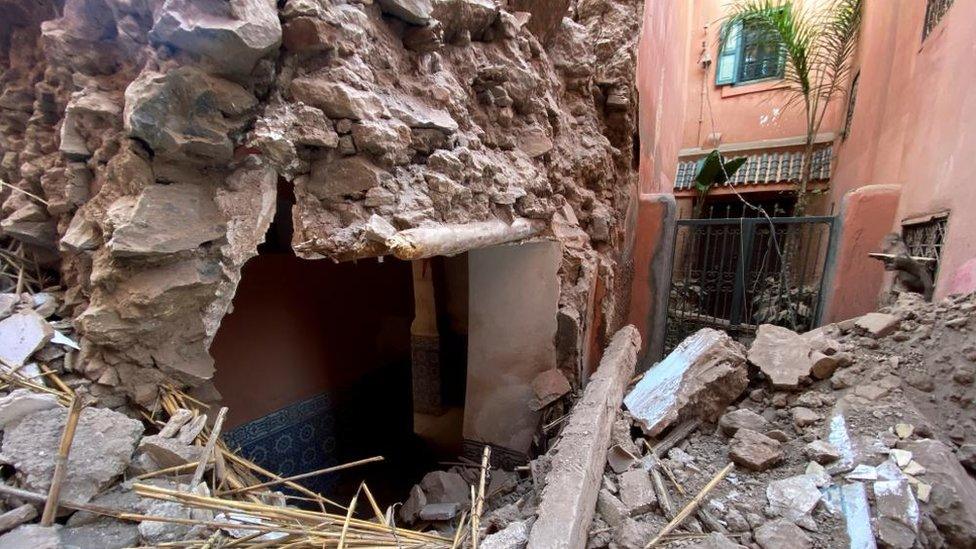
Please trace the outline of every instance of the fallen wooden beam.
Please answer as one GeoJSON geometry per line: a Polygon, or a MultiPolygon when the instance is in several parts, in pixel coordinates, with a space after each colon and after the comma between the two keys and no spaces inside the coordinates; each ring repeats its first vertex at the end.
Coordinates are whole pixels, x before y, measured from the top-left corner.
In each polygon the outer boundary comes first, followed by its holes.
{"type": "Polygon", "coordinates": [[[397,258],[405,260],[414,260],[437,256],[452,256],[470,250],[498,245],[525,239],[542,232],[546,226],[544,221],[518,218],[510,224],[499,219],[463,224],[451,224],[412,228],[395,233],[386,240],[385,244],[397,258]]]}
{"type": "Polygon", "coordinates": [[[610,444],[611,429],[622,401],[625,386],[634,373],[641,337],[634,326],[627,326],[617,332],[605,352],[596,373],[591,377],[582,397],[574,407],[554,451],[550,470],[538,509],[538,517],[529,535],[527,549],[583,549],[586,545],[610,444]]]}
{"type": "MultiPolygon", "coordinates": [[[[893,259],[899,256],[895,254],[879,253],[869,253],[868,255],[873,258],[882,260],[887,259],[893,259]]],[[[921,256],[909,256],[914,260],[918,262],[936,262],[937,260],[933,258],[921,256]]]]}

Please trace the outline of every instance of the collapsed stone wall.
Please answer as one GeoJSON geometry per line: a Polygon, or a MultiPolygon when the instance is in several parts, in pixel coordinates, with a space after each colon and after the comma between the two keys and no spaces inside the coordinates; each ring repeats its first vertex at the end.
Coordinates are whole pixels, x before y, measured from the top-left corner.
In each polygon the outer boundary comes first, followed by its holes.
{"type": "Polygon", "coordinates": [[[579,0],[561,17],[566,4],[520,3],[521,12],[483,0],[180,0],[0,0],[0,168],[3,236],[21,240],[46,261],[59,264],[66,289],[64,316],[75,318],[83,349],[74,367],[91,380],[93,393],[122,390],[143,405],[154,400],[158,383],[202,384],[214,374],[208,347],[232,299],[243,263],[253,256],[273,220],[280,185],[293,188],[293,248],[300,257],[346,260],[392,254],[410,258],[423,253],[404,249],[404,231],[433,228],[448,232],[484,221],[525,228],[517,237],[559,239],[564,245],[559,342],[561,365],[573,374],[580,359],[590,294],[598,276],[606,293],[604,330],[610,332],[624,307],[618,274],[636,180],[633,152],[637,96],[633,85],[641,6],[637,0],[579,0]]]}

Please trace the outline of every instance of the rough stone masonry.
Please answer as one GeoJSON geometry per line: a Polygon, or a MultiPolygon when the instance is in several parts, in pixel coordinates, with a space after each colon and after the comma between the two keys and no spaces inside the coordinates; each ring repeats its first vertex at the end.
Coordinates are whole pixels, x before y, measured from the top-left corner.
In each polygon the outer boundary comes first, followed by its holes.
{"type": "MultiPolygon", "coordinates": [[[[103,392],[122,391],[144,405],[153,399],[159,382],[205,385],[215,369],[207,349],[232,299],[244,262],[254,255],[275,214],[279,188],[294,189],[292,246],[299,257],[346,260],[384,255],[424,256],[411,236],[421,229],[447,239],[478,222],[499,230],[496,241],[531,238],[559,239],[564,245],[560,323],[560,367],[573,374],[587,320],[588,296],[599,276],[607,296],[602,305],[603,335],[613,333],[625,308],[627,224],[635,193],[635,50],[641,7],[639,0],[588,0],[530,3],[524,12],[490,0],[33,0],[0,0],[0,167],[3,237],[21,240],[42,263],[59,268],[67,291],[62,317],[75,319],[83,350],[73,365],[103,392]]],[[[450,242],[440,250],[464,251],[464,243],[450,242]]]]}

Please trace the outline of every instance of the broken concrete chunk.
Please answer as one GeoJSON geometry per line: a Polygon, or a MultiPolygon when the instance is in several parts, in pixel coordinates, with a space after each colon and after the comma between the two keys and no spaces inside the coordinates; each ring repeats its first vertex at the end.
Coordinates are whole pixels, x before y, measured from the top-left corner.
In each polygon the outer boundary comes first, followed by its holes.
{"type": "Polygon", "coordinates": [[[39,392],[27,389],[16,389],[9,394],[0,398],[0,430],[6,430],[11,428],[23,418],[39,411],[60,407],[56,396],[52,394],[39,392]]]}
{"type": "Polygon", "coordinates": [[[820,420],[821,416],[812,410],[804,407],[796,407],[791,410],[792,420],[797,427],[806,427],[814,424],[820,420]]]}
{"type": "Polygon", "coordinates": [[[624,400],[624,404],[647,435],[656,436],[676,422],[692,417],[714,421],[727,406],[742,393],[748,382],[744,347],[723,332],[705,327],[686,339],[661,362],[648,371],[624,400]]]}
{"type": "MultiPolygon", "coordinates": [[[[129,462],[143,429],[142,423],[110,410],[101,408],[85,408],[80,417],[68,461],[68,472],[62,487],[62,497],[66,500],[85,503],[123,473],[129,462]]],[[[65,408],[39,411],[25,418],[5,432],[0,453],[3,462],[13,465],[25,488],[35,492],[47,493],[54,469],[54,460],[67,416],[65,408]]]]}
{"type": "Polygon", "coordinates": [[[800,335],[786,328],[769,324],[759,325],[756,337],[749,349],[748,358],[750,362],[758,367],[769,379],[773,387],[780,389],[794,389],[798,387],[801,379],[810,375],[813,362],[810,357],[811,349],[809,342],[800,335]]]}
{"type": "Polygon", "coordinates": [[[723,434],[731,437],[741,428],[746,428],[758,432],[765,432],[769,427],[769,422],[762,416],[748,409],[743,408],[724,414],[719,421],[719,427],[723,434]]]}
{"type": "Polygon", "coordinates": [[[771,467],[782,459],[782,452],[780,442],[749,429],[743,428],[737,431],[730,444],[730,458],[737,464],[752,470],[761,471],[771,467]]]}
{"type": "Polygon", "coordinates": [[[814,477],[809,475],[800,475],[772,482],[767,486],[766,493],[771,510],[775,516],[782,517],[795,522],[812,513],[821,499],[821,494],[814,477]]]}
{"type": "Polygon", "coordinates": [[[529,521],[517,521],[510,524],[503,529],[487,536],[482,540],[479,546],[482,549],[525,549],[528,542],[528,538],[530,530],[530,525],[529,521]]]}
{"type": "Polygon", "coordinates": [[[620,549],[644,549],[645,545],[654,537],[657,532],[656,528],[648,523],[628,518],[614,531],[614,541],[620,549]]]}
{"type": "Polygon", "coordinates": [[[422,508],[419,513],[419,519],[426,521],[447,521],[453,519],[460,511],[461,504],[454,502],[449,503],[429,503],[422,508]]]}
{"type": "Polygon", "coordinates": [[[12,315],[0,322],[0,359],[12,367],[22,366],[37,351],[49,342],[54,337],[54,330],[46,320],[32,310],[25,310],[12,315]]]}
{"type": "Polygon", "coordinates": [[[632,517],[649,512],[655,506],[657,502],[650,475],[642,468],[623,472],[619,477],[620,500],[626,508],[628,515],[632,517]]]}
{"type": "Polygon", "coordinates": [[[757,544],[763,549],[808,549],[812,547],[812,540],[794,523],[784,519],[781,519],[765,523],[754,531],[754,538],[757,544]]]}
{"type": "MultiPolygon", "coordinates": [[[[166,542],[185,540],[192,526],[180,523],[144,520],[138,524],[138,530],[143,539],[150,544],[155,545],[166,542]]],[[[152,516],[179,519],[191,519],[191,509],[175,502],[161,501],[155,501],[150,505],[146,514],[152,516]]]]}
{"type": "Polygon", "coordinates": [[[826,355],[818,351],[813,351],[810,356],[812,363],[810,373],[814,378],[822,380],[831,377],[840,364],[840,359],[835,355],[826,355]]]}
{"type": "Polygon", "coordinates": [[[874,508],[877,520],[877,538],[884,546],[896,549],[911,549],[915,544],[918,529],[919,511],[918,504],[912,494],[908,480],[885,480],[875,482],[873,486],[875,498],[874,508]]]}
{"type": "Polygon", "coordinates": [[[426,496],[428,503],[453,503],[464,504],[470,501],[470,486],[459,474],[443,471],[433,471],[423,477],[420,486],[426,496]]]}
{"type": "Polygon", "coordinates": [[[571,387],[567,377],[558,369],[554,368],[538,374],[533,381],[532,386],[534,397],[530,404],[530,408],[535,411],[540,410],[567,394],[571,391],[571,387]]]}
{"type": "Polygon", "coordinates": [[[12,293],[0,293],[0,320],[4,319],[14,312],[16,305],[20,303],[20,297],[12,293]]]}
{"type": "Polygon", "coordinates": [[[855,323],[856,328],[862,330],[874,338],[882,338],[892,333],[898,326],[900,322],[899,318],[890,314],[875,312],[871,312],[857,319],[855,323]]]}

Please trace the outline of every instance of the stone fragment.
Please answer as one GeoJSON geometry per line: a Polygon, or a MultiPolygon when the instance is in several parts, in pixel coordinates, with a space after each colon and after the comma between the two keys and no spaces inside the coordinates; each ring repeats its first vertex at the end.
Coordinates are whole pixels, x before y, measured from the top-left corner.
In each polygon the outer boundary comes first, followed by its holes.
{"type": "Polygon", "coordinates": [[[849,480],[866,481],[872,481],[878,478],[877,468],[864,464],[858,464],[851,472],[845,475],[845,478],[849,480]]]}
{"type": "Polygon", "coordinates": [[[972,473],[976,473],[976,444],[966,443],[968,444],[963,444],[956,450],[956,455],[961,465],[972,473]]]}
{"type": "Polygon", "coordinates": [[[889,455],[895,462],[899,467],[903,468],[908,466],[912,460],[912,453],[909,451],[895,448],[888,451],[889,455]]]}
{"type": "Polygon", "coordinates": [[[569,382],[565,375],[557,368],[553,368],[541,373],[535,377],[532,383],[534,397],[530,404],[530,408],[535,411],[540,410],[567,394],[572,390],[569,382]]]}
{"type": "Polygon", "coordinates": [[[383,13],[396,17],[408,23],[421,26],[426,25],[429,21],[431,16],[432,6],[430,0],[377,0],[383,13]]]}
{"type": "Polygon", "coordinates": [[[804,427],[812,425],[820,421],[821,416],[812,410],[804,407],[796,407],[791,410],[792,420],[797,427],[804,427]]]}
{"type": "Polygon", "coordinates": [[[0,320],[5,319],[13,313],[16,305],[20,303],[20,298],[16,294],[10,293],[0,293],[0,320]]]}
{"type": "Polygon", "coordinates": [[[527,544],[530,530],[530,525],[528,521],[517,521],[509,524],[503,529],[487,536],[481,541],[479,547],[482,549],[525,549],[527,544]]]}
{"type": "Polygon", "coordinates": [[[627,514],[632,517],[648,512],[655,506],[657,502],[650,475],[642,468],[625,471],[618,477],[619,481],[620,500],[627,510],[627,514]]]}
{"type": "Polygon", "coordinates": [[[62,549],[63,546],[59,534],[60,526],[45,527],[34,524],[27,524],[19,527],[1,536],[0,537],[0,547],[7,549],[62,549]]]}
{"type": "Polygon", "coordinates": [[[31,504],[24,504],[0,514],[0,533],[10,530],[26,522],[33,520],[38,514],[37,508],[31,504]]]}
{"type": "Polygon", "coordinates": [[[731,437],[741,428],[746,428],[758,432],[765,432],[769,427],[769,422],[762,416],[748,409],[742,408],[727,413],[722,416],[719,421],[719,427],[723,434],[731,437]]]}
{"type": "Polygon", "coordinates": [[[399,514],[402,521],[407,524],[413,524],[419,516],[420,510],[427,505],[427,498],[423,491],[418,485],[414,485],[411,489],[407,501],[399,508],[399,514]]]}
{"type": "Polygon", "coordinates": [[[830,485],[832,481],[832,479],[830,475],[822,465],[814,461],[808,463],[804,474],[813,478],[815,483],[818,487],[823,488],[830,485]]]}
{"type": "Polygon", "coordinates": [[[126,88],[124,120],[128,135],[144,142],[158,158],[169,160],[176,164],[203,165],[225,164],[233,159],[234,143],[230,135],[244,129],[257,102],[256,98],[239,85],[210,75],[195,67],[186,65],[162,73],[144,71],[126,88]]]}
{"type": "Polygon", "coordinates": [[[448,503],[429,503],[422,508],[419,513],[419,519],[426,521],[447,521],[453,519],[459,513],[461,504],[456,502],[448,503]]]}
{"type": "Polygon", "coordinates": [[[807,444],[804,448],[804,454],[810,459],[819,464],[826,464],[840,459],[840,453],[838,449],[827,441],[817,440],[807,444]]]}
{"type": "Polygon", "coordinates": [[[312,171],[307,184],[310,193],[321,200],[340,200],[351,195],[355,196],[381,185],[384,180],[389,177],[388,173],[361,156],[350,156],[329,160],[317,161],[312,166],[312,171]]]}
{"type": "Polygon", "coordinates": [[[46,320],[32,310],[26,310],[11,315],[0,322],[0,358],[6,364],[14,368],[24,365],[31,356],[49,342],[54,337],[54,330],[46,320]]]}
{"type": "Polygon", "coordinates": [[[813,546],[812,541],[801,529],[792,522],[784,519],[780,519],[765,523],[754,531],[754,538],[757,544],[763,549],[809,549],[813,546]]]}
{"type": "Polygon", "coordinates": [[[854,393],[855,395],[866,399],[872,401],[878,400],[888,394],[889,389],[878,384],[872,383],[868,384],[857,385],[854,389],[854,393]]]}
{"type": "Polygon", "coordinates": [[[767,469],[781,460],[782,456],[781,443],[749,429],[743,428],[737,431],[731,442],[729,454],[732,461],[751,470],[760,471],[767,469]]]}
{"type": "Polygon", "coordinates": [[[942,442],[929,439],[923,439],[917,441],[903,442],[899,446],[913,453],[914,459],[925,468],[925,482],[933,487],[929,501],[922,507],[933,520],[950,547],[963,547],[976,546],[976,480],[969,476],[952,453],[951,449],[942,442]]]}
{"type": "Polygon", "coordinates": [[[23,418],[39,411],[60,407],[55,395],[47,393],[42,393],[27,389],[16,389],[7,395],[0,398],[0,430],[10,429],[23,418]]]}
{"type": "MultiPolygon", "coordinates": [[[[186,539],[191,529],[190,525],[181,523],[144,520],[138,524],[138,531],[142,538],[151,545],[158,545],[162,543],[182,540],[186,539]]],[[[176,502],[162,501],[154,501],[149,507],[146,514],[152,516],[186,520],[191,518],[191,510],[176,502]]]]}
{"type": "Polygon", "coordinates": [[[813,351],[810,356],[812,363],[810,373],[815,378],[821,380],[831,377],[839,366],[840,362],[836,355],[826,355],[818,351],[813,351]]]}
{"type": "Polygon", "coordinates": [[[58,236],[55,220],[48,216],[47,212],[35,204],[31,203],[21,207],[7,215],[0,222],[0,228],[5,236],[14,238],[26,244],[55,250],[58,236]]]}
{"type": "Polygon", "coordinates": [[[614,541],[620,549],[644,549],[645,545],[654,537],[657,532],[655,528],[650,524],[630,518],[626,518],[621,525],[614,530],[614,541]]]}
{"type": "Polygon", "coordinates": [[[459,474],[443,471],[433,471],[423,477],[420,486],[426,496],[428,503],[453,503],[464,504],[470,501],[470,489],[468,484],[459,474]]]}
{"type": "Polygon", "coordinates": [[[64,528],[59,532],[63,549],[79,549],[88,548],[111,549],[121,549],[138,546],[140,537],[138,526],[131,523],[115,520],[103,520],[93,524],[64,528]]]}
{"type": "MultiPolygon", "coordinates": [[[[84,409],[79,420],[67,465],[69,473],[62,484],[62,497],[66,500],[85,503],[123,473],[143,430],[142,423],[108,409],[90,407],[84,409]]],[[[58,408],[37,412],[25,418],[4,433],[1,455],[3,462],[13,465],[25,488],[35,492],[48,493],[54,468],[54,460],[67,416],[66,409],[58,408]]]]}
{"type": "Polygon", "coordinates": [[[884,480],[875,482],[873,486],[875,498],[874,506],[877,522],[877,538],[884,546],[896,549],[911,549],[915,544],[918,529],[919,511],[918,505],[912,493],[907,480],[884,480]]]}
{"type": "Polygon", "coordinates": [[[205,186],[190,184],[171,184],[167,185],[151,185],[144,189],[124,222],[114,231],[108,243],[108,247],[112,254],[120,257],[159,256],[195,249],[201,245],[225,236],[226,231],[222,217],[215,204],[211,193],[205,186]]]}
{"type": "Polygon", "coordinates": [[[758,367],[769,379],[773,387],[780,389],[794,389],[798,387],[801,379],[810,375],[813,364],[810,344],[805,338],[789,329],[769,324],[759,325],[755,339],[749,349],[748,358],[750,362],[758,367]]]}
{"type": "Polygon", "coordinates": [[[613,528],[619,527],[625,518],[629,516],[628,510],[620,500],[608,490],[604,488],[600,490],[597,500],[597,510],[599,514],[607,524],[613,528]]]}
{"type": "Polygon", "coordinates": [[[166,0],[155,14],[155,20],[150,35],[154,40],[206,58],[216,71],[243,76],[249,75],[259,60],[277,50],[281,40],[282,32],[277,11],[274,4],[261,0],[232,0],[221,2],[202,2],[198,0],[166,0]]]}
{"type": "Polygon", "coordinates": [[[886,336],[895,331],[900,323],[898,317],[890,314],[875,312],[871,312],[857,319],[855,327],[875,338],[881,338],[886,336]]]}
{"type": "Polygon", "coordinates": [[[167,468],[199,461],[202,454],[203,447],[186,445],[175,439],[164,437],[160,435],[144,436],[139,444],[138,449],[147,455],[162,468],[167,468]]]}
{"type": "Polygon", "coordinates": [[[715,532],[710,534],[704,539],[693,545],[688,549],[746,549],[744,546],[734,542],[723,534],[715,532]]]}
{"type": "Polygon", "coordinates": [[[785,518],[791,521],[795,522],[811,514],[821,500],[821,494],[814,477],[807,475],[800,475],[772,482],[767,486],[766,494],[772,513],[776,516],[785,518]]]}
{"type": "Polygon", "coordinates": [[[676,422],[693,417],[714,421],[727,406],[743,392],[748,382],[744,347],[723,332],[705,328],[686,339],[660,363],[650,369],[624,399],[624,404],[647,435],[656,436],[676,422]]]}
{"type": "Polygon", "coordinates": [[[383,103],[377,95],[371,92],[358,90],[346,84],[319,77],[308,76],[296,78],[291,82],[290,89],[292,96],[297,100],[321,109],[329,117],[333,119],[343,118],[357,120],[376,119],[381,117],[385,110],[383,103]]]}
{"type": "Polygon", "coordinates": [[[553,142],[540,127],[532,127],[521,134],[518,144],[519,149],[531,158],[537,157],[547,153],[553,148],[553,142]]]}

